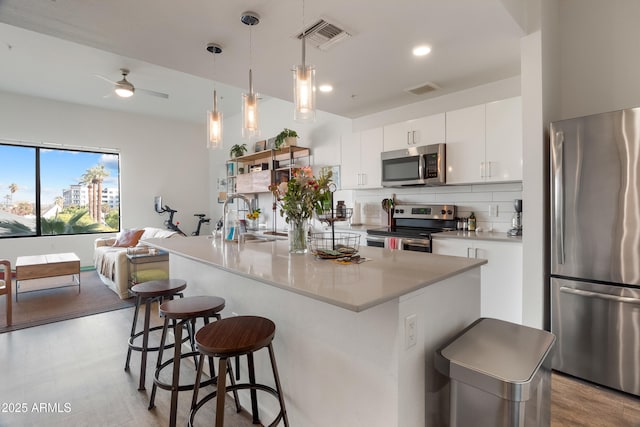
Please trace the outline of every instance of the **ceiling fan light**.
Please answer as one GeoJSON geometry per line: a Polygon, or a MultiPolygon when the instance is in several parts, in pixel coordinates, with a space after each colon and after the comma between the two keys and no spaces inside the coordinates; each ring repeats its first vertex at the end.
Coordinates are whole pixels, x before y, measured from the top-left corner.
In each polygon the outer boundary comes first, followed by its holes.
{"type": "Polygon", "coordinates": [[[116,83],[115,87],[115,91],[118,96],[125,98],[131,97],[134,93],[135,89],[133,85],[126,80],[126,78],[124,78],[124,79],[116,83]]]}
{"type": "Polygon", "coordinates": [[[308,65],[298,65],[293,71],[294,93],[294,101],[295,105],[294,114],[294,120],[297,122],[313,122],[315,119],[315,67],[308,65]]]}

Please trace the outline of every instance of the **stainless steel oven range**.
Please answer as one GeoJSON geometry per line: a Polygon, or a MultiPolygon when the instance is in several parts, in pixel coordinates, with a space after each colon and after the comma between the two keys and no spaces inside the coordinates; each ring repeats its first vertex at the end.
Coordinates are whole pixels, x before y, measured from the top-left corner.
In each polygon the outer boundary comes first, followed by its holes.
{"type": "Polygon", "coordinates": [[[393,208],[392,225],[388,227],[376,228],[367,230],[367,246],[378,247],[388,247],[403,250],[426,252],[432,253],[431,235],[438,232],[455,230],[456,224],[456,207],[452,205],[435,205],[408,204],[404,205],[397,205],[393,208]]]}

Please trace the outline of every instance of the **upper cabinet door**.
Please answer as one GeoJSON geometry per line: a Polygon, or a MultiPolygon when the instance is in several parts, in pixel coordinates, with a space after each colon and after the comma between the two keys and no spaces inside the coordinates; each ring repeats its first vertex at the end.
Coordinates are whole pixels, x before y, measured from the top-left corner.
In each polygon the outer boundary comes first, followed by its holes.
{"type": "Polygon", "coordinates": [[[356,132],[354,133],[346,133],[342,135],[341,142],[341,189],[357,189],[360,181],[360,132],[356,132]]]}
{"type": "Polygon", "coordinates": [[[521,96],[507,99],[486,104],[486,161],[489,168],[486,175],[486,181],[522,181],[522,152],[523,146],[522,123],[522,109],[521,96]]]}
{"type": "Polygon", "coordinates": [[[413,141],[414,145],[429,145],[443,143],[445,142],[446,128],[446,117],[445,113],[441,113],[409,121],[409,138],[413,141]]]}
{"type": "Polygon", "coordinates": [[[441,143],[445,141],[445,113],[438,114],[384,126],[384,136],[383,151],[388,151],[406,148],[412,146],[427,145],[441,143]]]}
{"type": "Polygon", "coordinates": [[[360,188],[381,188],[381,153],[383,149],[383,128],[375,128],[360,132],[360,139],[361,143],[360,152],[360,163],[361,167],[360,188]]]}
{"type": "Polygon", "coordinates": [[[474,183],[483,182],[485,174],[485,104],[452,111],[446,113],[446,157],[447,161],[446,176],[446,184],[474,183]]]}
{"type": "Polygon", "coordinates": [[[408,122],[395,123],[390,125],[384,126],[383,131],[383,151],[391,151],[405,148],[409,146],[408,122]]]}

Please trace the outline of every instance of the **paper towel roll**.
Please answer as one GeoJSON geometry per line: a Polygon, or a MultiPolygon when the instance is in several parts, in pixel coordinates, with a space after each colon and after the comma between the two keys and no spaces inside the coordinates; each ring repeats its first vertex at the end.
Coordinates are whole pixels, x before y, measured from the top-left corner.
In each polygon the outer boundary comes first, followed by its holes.
{"type": "Polygon", "coordinates": [[[361,220],[361,206],[359,202],[354,202],[353,210],[351,220],[351,224],[354,225],[359,225],[362,223],[361,220]]]}

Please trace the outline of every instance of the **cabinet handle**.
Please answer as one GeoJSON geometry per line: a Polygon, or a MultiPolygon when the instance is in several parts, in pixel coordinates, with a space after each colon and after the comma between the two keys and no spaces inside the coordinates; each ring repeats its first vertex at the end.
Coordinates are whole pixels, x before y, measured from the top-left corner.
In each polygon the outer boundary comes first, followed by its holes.
{"type": "Polygon", "coordinates": [[[408,130],[406,139],[407,145],[411,145],[411,140],[410,136],[411,132],[409,132],[408,130]]]}
{"type": "Polygon", "coordinates": [[[490,162],[487,162],[488,166],[488,172],[487,177],[492,177],[492,162],[488,161],[490,162]]]}
{"type": "Polygon", "coordinates": [[[415,145],[419,142],[417,136],[417,131],[413,130],[415,131],[412,131],[412,135],[413,145],[415,145]]]}
{"type": "Polygon", "coordinates": [[[468,247],[467,250],[467,258],[472,258],[477,259],[477,248],[468,247]],[[473,258],[470,254],[470,252],[473,248],[473,258]]]}
{"type": "Polygon", "coordinates": [[[367,181],[366,177],[367,177],[366,173],[361,174],[362,176],[362,184],[360,185],[366,185],[367,181]]]}
{"type": "Polygon", "coordinates": [[[485,162],[480,162],[480,176],[481,178],[485,178],[485,162]]]}

